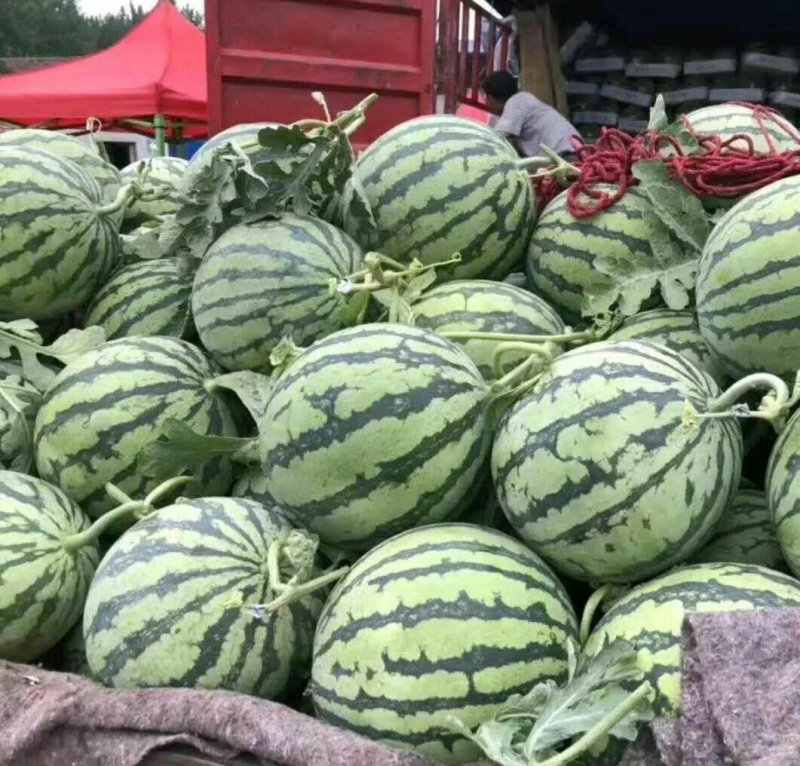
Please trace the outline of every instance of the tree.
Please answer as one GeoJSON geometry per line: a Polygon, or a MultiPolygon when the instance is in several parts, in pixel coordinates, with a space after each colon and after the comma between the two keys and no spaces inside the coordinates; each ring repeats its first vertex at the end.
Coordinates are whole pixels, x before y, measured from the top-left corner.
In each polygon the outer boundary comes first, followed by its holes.
{"type": "MultiPolygon", "coordinates": [[[[127,5],[115,13],[100,17],[87,17],[80,12],[76,0],[0,0],[0,58],[13,57],[70,57],[96,52],[114,44],[144,18],[146,14],[141,4],[129,0],[127,5]]],[[[187,5],[180,9],[190,21],[202,28],[204,16],[187,5]]]]}

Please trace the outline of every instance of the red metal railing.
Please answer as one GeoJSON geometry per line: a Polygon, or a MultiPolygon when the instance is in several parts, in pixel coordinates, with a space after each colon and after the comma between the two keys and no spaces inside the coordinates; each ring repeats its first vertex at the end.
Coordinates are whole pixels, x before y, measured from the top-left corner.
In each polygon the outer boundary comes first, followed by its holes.
{"type": "Polygon", "coordinates": [[[440,70],[440,91],[444,96],[446,113],[454,113],[460,103],[482,106],[479,93],[480,80],[497,68],[504,68],[508,55],[511,29],[472,0],[440,0],[438,26],[438,39],[440,70]],[[494,67],[499,45],[499,67],[494,67]]]}

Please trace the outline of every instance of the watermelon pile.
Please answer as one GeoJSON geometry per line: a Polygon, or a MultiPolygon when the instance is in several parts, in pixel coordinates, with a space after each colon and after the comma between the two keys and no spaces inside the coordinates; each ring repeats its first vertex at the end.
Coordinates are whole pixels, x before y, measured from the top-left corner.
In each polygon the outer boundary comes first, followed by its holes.
{"type": "MultiPolygon", "coordinates": [[[[451,116],[422,117],[399,125],[357,156],[347,139],[364,115],[359,109],[328,122],[239,125],[213,138],[191,162],[159,157],[118,172],[76,139],[37,130],[7,131],[0,144],[0,660],[51,663],[117,688],[184,687],[234,691],[312,708],[326,722],[451,765],[495,756],[484,727],[506,727],[508,710],[581,682],[581,673],[614,679],[610,697],[632,695],[629,717],[680,712],[680,634],[684,613],[800,605],[800,395],[793,390],[800,363],[800,182],[791,176],[722,206],[694,197],[650,160],[633,169],[637,183],[602,213],[575,217],[566,189],[537,214],[534,184],[510,145],[483,126],[451,116]]],[[[691,115],[695,128],[728,137],[759,130],[742,105],[725,105],[691,115]]],[[[584,731],[554,716],[539,761],[560,752],[584,731]]],[[[624,739],[627,729],[610,723],[602,736],[624,739]]]]}

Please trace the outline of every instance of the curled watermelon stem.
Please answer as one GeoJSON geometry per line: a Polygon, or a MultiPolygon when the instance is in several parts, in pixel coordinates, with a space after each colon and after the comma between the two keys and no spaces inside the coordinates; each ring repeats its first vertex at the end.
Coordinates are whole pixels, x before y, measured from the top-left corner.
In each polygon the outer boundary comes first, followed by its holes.
{"type": "Polygon", "coordinates": [[[514,390],[521,385],[527,385],[533,376],[538,376],[552,361],[555,355],[555,348],[553,344],[501,343],[495,350],[493,357],[493,370],[496,379],[489,389],[494,397],[507,397],[514,390]],[[502,360],[504,356],[512,352],[516,354],[522,352],[527,354],[527,358],[507,373],[502,374],[502,360]]]}
{"type": "Polygon", "coordinates": [[[247,605],[252,614],[259,619],[298,599],[324,588],[342,577],[349,571],[350,567],[346,566],[323,572],[316,577],[312,577],[315,571],[317,550],[319,546],[318,538],[301,530],[293,530],[289,535],[273,542],[268,549],[266,565],[271,599],[268,603],[247,605]]]}
{"type": "Polygon", "coordinates": [[[121,505],[104,514],[90,526],[81,532],[69,536],[62,540],[62,546],[67,552],[72,553],[96,542],[106,530],[120,520],[132,517],[138,519],[155,511],[155,503],[178,487],[194,481],[193,477],[181,476],[165,481],[148,494],[145,499],[141,501],[133,500],[118,488],[111,484],[106,484],[106,489],[115,500],[125,499],[121,505]]]}
{"type": "Polygon", "coordinates": [[[785,424],[793,398],[785,381],[775,375],[768,373],[756,373],[747,376],[732,385],[718,397],[710,400],[706,412],[698,412],[691,402],[686,401],[684,411],[684,426],[689,429],[696,428],[700,421],[714,419],[755,419],[767,421],[779,432],[785,424]],[[753,410],[745,403],[738,403],[738,400],[751,391],[765,388],[769,390],[761,400],[757,410],[753,410]]]}
{"type": "Polygon", "coordinates": [[[617,586],[606,584],[595,590],[589,598],[583,611],[579,633],[579,638],[581,646],[585,644],[591,632],[592,627],[596,611],[610,594],[616,590],[617,586]]]}
{"type": "Polygon", "coordinates": [[[112,202],[105,205],[99,206],[96,209],[97,214],[103,217],[111,216],[123,210],[131,204],[142,192],[139,181],[134,181],[121,188],[112,202]]]}

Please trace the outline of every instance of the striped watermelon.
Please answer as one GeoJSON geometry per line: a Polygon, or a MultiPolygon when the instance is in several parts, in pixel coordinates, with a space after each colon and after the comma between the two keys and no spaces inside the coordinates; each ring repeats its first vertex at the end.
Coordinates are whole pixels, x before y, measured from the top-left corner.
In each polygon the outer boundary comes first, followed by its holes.
{"type": "Polygon", "coordinates": [[[227,142],[240,146],[257,143],[259,134],[264,128],[277,127],[277,123],[245,123],[232,126],[218,133],[212,137],[195,153],[190,164],[194,164],[207,156],[227,142]]]}
{"type": "Polygon", "coordinates": [[[72,550],[64,544],[67,538],[88,529],[89,519],[62,491],[42,480],[11,471],[0,471],[0,659],[25,662],[35,660],[56,644],[79,619],[92,576],[99,560],[99,552],[95,542],[72,550]]]}
{"type": "MultiPolygon", "coordinates": [[[[234,413],[223,394],[210,387],[210,381],[220,373],[199,349],[183,341],[171,338],[137,337],[113,341],[81,356],[62,371],[45,395],[36,419],[34,437],[37,470],[40,476],[58,486],[95,518],[111,508],[104,487],[110,481],[138,500],[156,486],[156,481],[142,474],[137,463],[141,451],[158,438],[165,420],[178,419],[202,434],[236,436],[234,413]]],[[[213,459],[204,467],[200,481],[183,490],[206,494],[218,494],[227,491],[232,481],[232,467],[226,459],[213,459]]]]}
{"type": "Polygon", "coordinates": [[[772,451],[767,470],[766,493],[773,526],[784,557],[792,572],[800,577],[800,474],[797,456],[800,452],[800,411],[796,411],[780,435],[772,451]]]}
{"type": "Polygon", "coordinates": [[[30,147],[0,146],[0,319],[34,318],[39,319],[56,317],[78,308],[89,299],[100,283],[114,267],[120,254],[120,240],[113,216],[102,208],[100,188],[95,181],[74,162],[30,147]]]}
{"type": "Polygon", "coordinates": [[[342,330],[314,344],[290,366],[278,381],[265,410],[260,439],[267,495],[303,528],[316,532],[325,544],[362,551],[397,532],[457,515],[471,491],[487,454],[489,389],[471,359],[457,346],[426,330],[401,325],[373,324],[342,330]]]}
{"type": "Polygon", "coordinates": [[[774,183],[748,196],[736,204],[715,227],[706,243],[700,262],[696,291],[698,319],[702,336],[722,367],[733,377],[740,377],[750,372],[765,371],[793,379],[800,366],[800,260],[795,255],[800,248],[800,177],[791,177],[774,183]]]}
{"type": "Polygon", "coordinates": [[[498,429],[492,455],[492,471],[499,500],[514,527],[531,547],[560,571],[576,579],[597,582],[638,582],[681,562],[705,542],[739,486],[743,443],[738,425],[730,420],[707,419],[688,429],[683,423],[686,401],[705,412],[709,399],[720,395],[712,379],[669,348],[644,341],[605,341],[570,351],[556,359],[529,396],[510,410],[498,429]]]}
{"type": "Polygon", "coordinates": [[[112,687],[130,688],[169,686],[232,690],[268,698],[281,697],[299,685],[308,675],[314,626],[324,598],[318,594],[308,595],[261,618],[249,605],[264,604],[273,598],[265,565],[271,544],[286,537],[292,529],[280,515],[250,500],[208,497],[164,507],[136,524],[112,546],[99,568],[89,590],[84,616],[84,634],[88,664],[95,678],[112,687]]]}
{"type": "Polygon", "coordinates": [[[329,280],[341,281],[358,269],[362,258],[360,248],[344,233],[322,220],[288,214],[277,220],[235,226],[220,237],[207,252],[196,273],[192,294],[192,311],[199,336],[204,346],[219,363],[231,370],[268,369],[270,353],[286,335],[291,335],[296,344],[307,344],[340,328],[343,324],[340,312],[346,304],[346,296],[330,291],[329,280]]]}
{"type": "Polygon", "coordinates": [[[273,123],[246,123],[233,126],[211,137],[193,156],[183,176],[181,188],[181,192],[190,192],[199,177],[210,163],[216,150],[222,148],[224,144],[229,142],[243,149],[249,154],[258,148],[258,134],[262,129],[277,126],[273,123]]]}
{"type": "MultiPolygon", "coordinates": [[[[458,280],[434,288],[426,293],[413,306],[414,321],[417,326],[437,332],[482,332],[535,335],[556,335],[565,333],[564,324],[557,314],[545,301],[525,290],[509,284],[484,280],[458,280]]],[[[477,366],[486,380],[493,380],[493,357],[498,344],[494,340],[457,341],[477,366]]],[[[506,355],[503,367],[504,373],[524,359],[524,353],[506,355]]]]}
{"type": "Polygon", "coordinates": [[[523,544],[499,532],[465,524],[440,524],[417,529],[395,536],[367,553],[335,587],[325,606],[315,633],[311,690],[317,714],[330,723],[403,748],[411,747],[445,763],[462,763],[478,759],[475,747],[447,728],[447,716],[455,715],[471,728],[486,720],[511,694],[528,692],[535,683],[566,678],[567,641],[576,641],[577,622],[566,592],[547,566],[523,544]]]}
{"type": "Polygon", "coordinates": [[[501,279],[520,266],[534,221],[533,191],[527,173],[518,167],[518,159],[510,145],[487,127],[466,119],[444,115],[420,117],[397,126],[371,145],[359,158],[357,170],[377,223],[377,230],[364,229],[362,220],[346,216],[345,228],[365,249],[376,250],[406,263],[415,258],[426,264],[448,260],[456,253],[462,253],[461,265],[440,271],[441,277],[501,279]]]}
{"type": "Polygon", "coordinates": [[[681,626],[686,612],[719,612],[746,611],[759,608],[800,606],[800,583],[787,575],[759,566],[743,564],[716,563],[683,567],[635,588],[615,603],[594,629],[585,646],[585,652],[591,657],[599,651],[604,640],[625,639],[638,648],[638,664],[656,691],[655,709],[658,715],[675,715],[680,709],[680,668],[681,626]]]}
{"type": "MultiPolygon", "coordinates": [[[[729,139],[736,135],[745,135],[750,137],[755,152],[766,153],[772,150],[766,136],[767,134],[775,150],[782,152],[800,149],[800,135],[797,130],[790,122],[780,115],[760,121],[753,109],[743,104],[725,103],[701,108],[687,114],[685,118],[697,134],[718,135],[724,140],[729,139]]],[[[734,146],[744,152],[750,148],[746,141],[740,141],[734,146]]]]}
{"type": "Polygon", "coordinates": [[[650,204],[642,192],[633,187],[613,207],[592,217],[584,219],[575,219],[567,208],[567,191],[560,194],[543,211],[531,238],[527,252],[527,272],[531,287],[566,317],[574,319],[581,316],[584,296],[591,290],[601,288],[608,284],[608,278],[597,270],[594,260],[600,256],[612,257],[618,260],[630,260],[635,257],[652,258],[649,229],[642,215],[640,206],[650,204]]]}
{"type": "Polygon", "coordinates": [[[25,128],[0,132],[0,146],[23,146],[46,152],[76,163],[97,182],[106,201],[113,201],[122,185],[121,173],[113,165],[103,159],[95,148],[72,136],[55,131],[25,128]]]}
{"type": "Polygon", "coordinates": [[[84,327],[96,325],[104,328],[108,339],[130,336],[162,336],[184,337],[191,332],[190,303],[192,276],[184,273],[178,259],[163,259],[142,261],[124,266],[101,288],[87,308],[84,318],[84,327]]]}
{"type": "Polygon", "coordinates": [[[691,557],[690,561],[694,563],[711,562],[725,562],[755,564],[777,570],[785,570],[786,566],[772,524],[766,497],[763,492],[752,489],[740,489],[729,508],[724,512],[709,543],[691,557]]]}
{"type": "Polygon", "coordinates": [[[259,466],[248,467],[239,474],[236,479],[230,492],[231,497],[244,498],[258,502],[268,507],[273,505],[267,489],[267,480],[259,466]]]}
{"type": "Polygon", "coordinates": [[[122,179],[126,182],[136,179],[143,164],[150,162],[150,168],[142,188],[145,196],[158,195],[156,199],[148,199],[144,196],[135,200],[125,211],[126,225],[135,227],[143,222],[176,213],[180,206],[179,192],[183,175],[188,165],[186,160],[176,157],[154,157],[149,160],[141,160],[124,168],[121,173],[122,179]]]}
{"type": "Polygon", "coordinates": [[[644,312],[626,319],[620,328],[609,337],[614,340],[644,340],[665,345],[676,351],[699,368],[709,373],[721,386],[726,379],[725,373],[717,364],[701,335],[696,314],[690,310],[675,310],[663,308],[644,312]]]}

